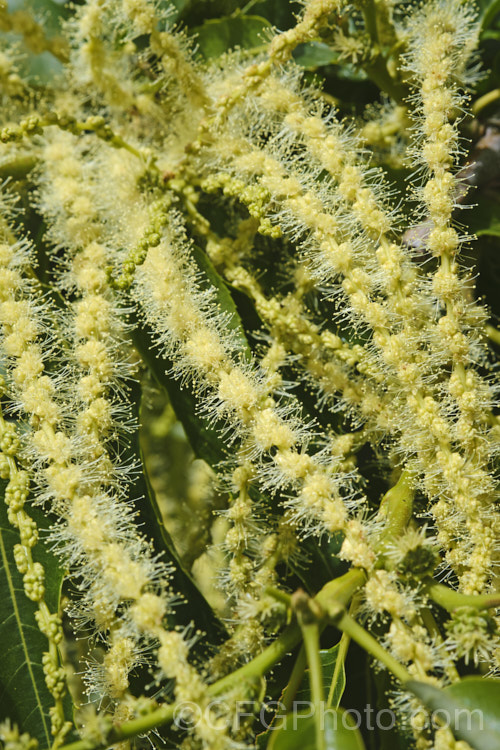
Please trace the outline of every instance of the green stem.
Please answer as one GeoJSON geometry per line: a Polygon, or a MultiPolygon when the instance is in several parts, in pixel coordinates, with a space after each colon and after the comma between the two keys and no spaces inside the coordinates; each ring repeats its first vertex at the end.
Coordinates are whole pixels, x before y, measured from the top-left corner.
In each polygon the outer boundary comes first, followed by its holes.
{"type": "Polygon", "coordinates": [[[89,131],[94,132],[98,137],[107,142],[114,147],[126,150],[140,160],[144,161],[144,157],[143,154],[130,144],[125,141],[122,137],[116,134],[112,134],[111,137],[101,135],[101,127],[96,127],[86,122],[77,122],[75,128],[82,133],[89,131]]]}
{"type": "Polygon", "coordinates": [[[476,116],[485,108],[500,98],[500,87],[485,94],[477,99],[474,103],[471,108],[473,115],[476,116]]]}
{"type": "Polygon", "coordinates": [[[362,648],[387,667],[394,675],[397,679],[403,683],[412,678],[409,672],[387,651],[383,648],[375,638],[342,609],[336,613],[332,618],[333,624],[349,636],[353,640],[357,642],[362,648]]]}
{"type": "MultiPolygon", "coordinates": [[[[289,713],[293,707],[293,701],[302,681],[307,664],[306,652],[304,646],[302,646],[296,660],[289,680],[280,699],[280,708],[282,708],[285,714],[289,713]]],[[[271,732],[270,738],[268,742],[266,750],[273,750],[276,741],[279,736],[279,732],[275,730],[271,732]]]]}
{"type": "Polygon", "coordinates": [[[328,611],[328,606],[331,601],[347,605],[356,591],[362,587],[366,580],[366,575],[362,569],[356,568],[352,568],[344,575],[327,583],[315,597],[314,601],[320,605],[324,610],[328,611]]]}
{"type": "Polygon", "coordinates": [[[216,695],[230,688],[236,683],[257,678],[265,674],[279,661],[300,642],[301,636],[301,631],[299,625],[295,623],[286,628],[281,635],[260,654],[251,661],[230,674],[209,686],[209,693],[216,695]]]}
{"type": "MultiPolygon", "coordinates": [[[[233,673],[208,686],[207,690],[208,694],[214,696],[232,687],[234,683],[262,676],[267,672],[282,658],[300,642],[301,632],[299,625],[295,624],[290,626],[281,634],[279,638],[254,659],[233,673]]],[[[148,732],[158,727],[171,722],[175,718],[176,703],[162,706],[144,716],[126,722],[119,726],[112,727],[104,740],[100,742],[93,739],[83,739],[63,746],[59,750],[102,750],[116,743],[148,732]]]]}
{"type": "Polygon", "coordinates": [[[97,750],[108,747],[118,742],[129,739],[149,731],[154,728],[172,721],[174,717],[176,706],[175,704],[168,704],[144,716],[126,722],[120,726],[116,726],[111,728],[104,741],[98,742],[94,739],[84,739],[63,746],[60,750],[97,750]]]}
{"type": "Polygon", "coordinates": [[[13,159],[3,162],[0,166],[0,180],[10,177],[16,180],[22,179],[33,170],[37,162],[35,158],[30,156],[19,156],[13,159]]]}
{"type": "Polygon", "coordinates": [[[487,337],[494,343],[498,345],[500,345],[500,331],[496,328],[490,325],[486,325],[485,330],[487,337]]]}
{"type": "MultiPolygon", "coordinates": [[[[327,701],[327,708],[331,708],[333,704],[333,700],[335,692],[335,688],[339,677],[340,671],[345,662],[349,646],[351,640],[349,635],[343,631],[339,644],[339,647],[335,664],[334,671],[331,681],[327,701]]],[[[337,708],[337,705],[332,707],[337,708]]]]}
{"type": "MultiPolygon", "coordinates": [[[[88,132],[93,132],[99,138],[113,147],[125,150],[144,162],[146,161],[144,154],[127,142],[119,135],[115,134],[105,122],[101,122],[99,118],[97,124],[91,120],[79,122],[71,118],[61,117],[55,114],[45,118],[38,123],[38,128],[44,128],[52,126],[58,127],[62,130],[77,135],[88,132]]],[[[151,162],[148,167],[156,167],[151,162]]]]}
{"type": "Polygon", "coordinates": [[[413,477],[412,473],[405,469],[401,474],[396,484],[388,490],[381,500],[379,512],[379,517],[384,523],[384,527],[379,537],[377,545],[378,558],[377,566],[391,569],[391,561],[384,556],[393,540],[401,536],[412,516],[414,494],[413,477]]]}
{"type": "Polygon", "coordinates": [[[412,516],[414,493],[413,474],[406,469],[402,471],[396,484],[388,490],[382,499],[380,506],[380,514],[385,520],[385,528],[381,535],[380,540],[382,543],[392,538],[399,537],[403,532],[412,516]]]}
{"type": "Polygon", "coordinates": [[[277,601],[282,603],[289,607],[291,606],[292,597],[287,593],[275,587],[269,586],[264,589],[264,594],[269,596],[273,598],[277,601]]]}
{"type": "Polygon", "coordinates": [[[500,13],[500,0],[494,0],[485,11],[480,23],[481,29],[481,33],[485,31],[489,27],[493,21],[496,15],[500,13]]]}
{"type": "Polygon", "coordinates": [[[442,584],[437,583],[431,580],[426,586],[426,591],[432,600],[451,613],[455,610],[461,607],[470,607],[478,609],[486,609],[495,608],[500,606],[500,593],[494,592],[488,594],[470,595],[466,595],[452,589],[442,584]]]}
{"type": "Polygon", "coordinates": [[[390,74],[387,65],[387,61],[380,53],[372,63],[364,63],[362,66],[364,71],[367,75],[380,89],[388,94],[398,105],[404,105],[408,92],[405,86],[395,81],[390,74]]]}
{"type": "MultiPolygon", "coordinates": [[[[362,63],[363,70],[374,83],[383,91],[389,94],[397,104],[404,105],[408,92],[407,88],[401,83],[396,80],[390,71],[386,54],[380,49],[379,24],[385,25],[389,20],[388,14],[380,16],[381,11],[377,4],[377,0],[365,0],[362,4],[362,10],[366,31],[370,37],[371,43],[371,60],[362,63]]],[[[391,37],[396,41],[396,35],[393,27],[391,37]]]]}
{"type": "MultiPolygon", "coordinates": [[[[288,683],[282,696],[281,700],[285,712],[289,712],[293,705],[293,701],[302,681],[307,664],[306,652],[304,646],[302,646],[298,655],[288,683]]],[[[270,746],[267,750],[271,750],[270,746]]]]}
{"type": "MultiPolygon", "coordinates": [[[[243,680],[259,678],[266,673],[282,658],[300,642],[301,632],[300,627],[294,623],[287,627],[279,637],[260,654],[247,664],[210,686],[210,693],[218,694],[234,684],[243,680]]],[[[353,568],[342,576],[327,583],[316,596],[314,600],[321,608],[326,610],[328,602],[332,600],[346,606],[356,591],[363,585],[366,579],[366,574],[361,569],[353,568]]]]}
{"type": "Polygon", "coordinates": [[[320,653],[319,626],[317,621],[301,624],[303,638],[309,670],[309,676],[312,701],[314,709],[316,742],[317,750],[326,750],[324,733],[321,725],[322,709],[324,701],[324,692],[322,667],[320,653]]]}
{"type": "MultiPolygon", "coordinates": [[[[272,669],[274,665],[297,646],[301,639],[301,630],[298,624],[293,623],[284,630],[279,637],[254,659],[237,670],[207,687],[208,695],[215,696],[233,687],[237,683],[259,679],[272,669]]],[[[87,739],[63,746],[59,750],[100,750],[121,741],[150,731],[173,720],[176,708],[176,704],[167,704],[142,717],[126,722],[120,726],[112,727],[103,742],[87,739]]],[[[346,574],[326,584],[314,599],[319,604],[334,600],[345,606],[354,594],[363,584],[366,578],[365,573],[358,569],[351,569],[346,574]]]]}
{"type": "Polygon", "coordinates": [[[377,9],[374,0],[367,0],[363,5],[362,9],[366,30],[370,36],[373,46],[378,48],[379,42],[377,23],[377,9]]]}

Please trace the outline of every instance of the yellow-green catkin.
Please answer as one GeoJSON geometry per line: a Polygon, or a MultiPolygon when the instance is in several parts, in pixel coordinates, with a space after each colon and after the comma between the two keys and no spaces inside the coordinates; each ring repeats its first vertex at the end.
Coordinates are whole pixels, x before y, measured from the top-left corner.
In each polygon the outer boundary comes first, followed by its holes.
{"type": "MultiPolygon", "coordinates": [[[[69,414],[61,424],[61,408],[56,400],[57,387],[51,376],[44,373],[44,361],[37,339],[44,334],[39,310],[33,305],[29,283],[21,273],[27,264],[26,249],[13,243],[2,245],[2,277],[3,291],[0,312],[4,333],[3,350],[7,357],[8,395],[15,398],[33,428],[24,439],[23,452],[41,468],[34,476],[35,485],[43,498],[51,500],[53,508],[64,520],[53,532],[54,540],[73,570],[85,570],[87,590],[80,602],[79,618],[88,620],[103,633],[109,631],[112,638],[103,666],[104,673],[90,674],[91,687],[117,700],[123,696],[128,684],[128,674],[139,658],[142,638],[155,642],[164,634],[163,619],[169,605],[168,568],[152,557],[149,544],[136,532],[128,506],[105,490],[110,481],[109,461],[88,463],[83,439],[85,431],[93,426],[84,406],[71,417],[79,436],[66,430],[69,414]],[[127,602],[128,606],[118,614],[120,602],[127,602]]],[[[110,374],[95,337],[104,332],[100,329],[102,306],[95,309],[96,319],[90,319],[92,308],[79,306],[76,300],[76,321],[80,334],[86,329],[92,357],[81,359],[92,368],[84,377],[86,386],[93,380],[104,385],[110,374]],[[94,361],[98,370],[92,370],[94,361]]],[[[86,268],[84,252],[76,273],[81,294],[99,286],[107,277],[95,265],[96,256],[91,251],[86,268]]],[[[41,597],[40,571],[36,566],[26,582],[32,596],[41,597]]],[[[90,407],[100,404],[95,393],[90,407]]],[[[54,682],[54,672],[51,668],[49,678],[54,682]]],[[[95,236],[90,247],[95,252],[95,236]]],[[[66,383],[64,392],[72,386],[66,383]]],[[[71,213],[64,218],[71,220],[71,213]]]]}
{"type": "MultiPolygon", "coordinates": [[[[14,548],[15,564],[23,577],[24,591],[27,597],[37,604],[36,618],[38,626],[48,641],[48,651],[42,656],[45,682],[54,699],[54,705],[50,708],[51,730],[56,743],[62,742],[72,723],[65,720],[62,700],[66,690],[66,683],[64,669],[61,664],[58,648],[62,638],[62,624],[58,613],[51,612],[45,600],[45,570],[33,551],[40,537],[37,525],[26,508],[31,480],[29,473],[20,467],[19,461],[22,445],[14,423],[0,415],[0,461],[2,469],[2,478],[8,481],[5,491],[5,499],[9,521],[19,531],[20,541],[14,548]]],[[[2,269],[0,289],[0,323],[5,340],[4,355],[7,351],[9,357],[16,357],[16,353],[24,348],[25,340],[29,337],[30,321],[25,317],[26,307],[18,305],[12,297],[12,290],[21,279],[16,268],[6,271],[5,266],[19,255],[19,250],[6,224],[1,227],[0,246],[2,269]]],[[[2,395],[8,392],[8,383],[2,379],[2,395]]],[[[21,366],[21,378],[24,371],[21,366]]],[[[19,369],[16,374],[19,379],[19,369]]]]}
{"type": "MultiPolygon", "coordinates": [[[[0,314],[5,413],[23,422],[16,434],[7,418],[0,418],[0,465],[8,484],[9,518],[21,535],[15,554],[28,596],[39,605],[38,623],[50,642],[43,669],[55,700],[54,731],[64,732],[60,707],[62,675],[56,653],[61,623],[44,609],[43,572],[31,551],[38,534],[25,509],[27,490],[60,517],[49,537],[83,590],[70,613],[102,643],[102,663],[88,666],[87,685],[119,726],[141,710],[128,684],[134,668],[146,666],[159,687],[158,699],[186,704],[193,733],[185,747],[230,748],[235,696],[248,690],[238,685],[212,713],[210,682],[258,653],[287,618],[286,596],[271,597],[282,567],[295,573],[304,561],[302,538],[313,535],[320,543],[343,536],[339,557],[366,572],[360,617],[384,622],[384,645],[417,679],[441,686],[458,678],[454,662],[460,659],[484,671],[499,661],[498,617],[470,606],[456,607],[442,628],[434,620],[429,577],[449,570],[464,593],[475,594],[494,586],[500,527],[493,465],[498,453],[499,422],[494,413],[494,387],[483,374],[485,315],[459,262],[462,239],[456,226],[460,119],[477,33],[470,4],[456,0],[435,0],[398,15],[389,1],[307,0],[295,25],[255,52],[237,51],[201,65],[185,35],[171,23],[165,4],[144,0],[91,0],[75,8],[64,31],[69,47],[47,37],[27,12],[10,13],[0,1],[0,31],[17,34],[28,51],[55,53],[64,64],[63,84],[33,87],[20,75],[14,46],[0,52],[0,179],[3,191],[23,188],[47,226],[36,252],[49,260],[38,270],[18,214],[0,225],[0,314]],[[201,520],[207,537],[218,523],[216,566],[231,635],[209,664],[199,669],[189,650],[197,634],[167,626],[179,603],[170,587],[171,570],[158,559],[137,525],[129,495],[134,468],[121,461],[121,450],[135,424],[126,386],[140,356],[131,343],[137,316],[153,335],[156,364],[164,357],[167,376],[190,388],[199,403],[195,418],[209,423],[225,445],[228,459],[213,467],[230,499],[215,524],[207,511],[201,520]],[[306,84],[292,54],[298,45],[320,40],[387,90],[395,100],[383,124],[346,125],[327,104],[329,98],[306,84]],[[408,111],[415,119],[413,144],[406,154],[419,207],[407,218],[374,163],[395,145],[400,124],[409,143],[408,111]],[[195,260],[203,250],[235,293],[234,299],[261,319],[244,343],[236,313],[224,311],[224,287],[213,288],[195,260]],[[385,480],[398,475],[418,506],[392,523],[384,499],[378,512],[372,459],[385,480]],[[405,228],[421,232],[425,265],[405,240],[405,228]],[[371,163],[365,148],[367,139],[379,152],[371,163]]],[[[466,750],[442,727],[433,734],[414,716],[411,723],[417,750],[466,750]]]]}
{"type": "Polygon", "coordinates": [[[298,495],[287,502],[297,520],[313,528],[318,523],[330,532],[344,527],[348,538],[353,533],[352,555],[363,566],[370,567],[373,556],[355,524],[346,523],[346,508],[339,496],[337,486],[343,474],[333,475],[317,459],[297,449],[308,436],[296,418],[286,416],[287,412],[266,395],[260,373],[231,359],[232,343],[222,326],[216,307],[207,307],[203,297],[199,297],[186,259],[177,252],[173,239],[166,233],[160,245],[150,249],[146,261],[137,272],[137,294],[148,320],[157,332],[159,344],[178,360],[179,373],[188,372],[203,384],[204,389],[213,389],[211,413],[222,419],[231,420],[236,435],[240,435],[258,469],[257,478],[268,488],[290,485],[297,488],[298,495]],[[260,464],[259,457],[274,448],[273,464],[260,464]]]}
{"type": "Polygon", "coordinates": [[[471,24],[470,9],[458,3],[447,4],[437,3],[422,11],[410,26],[410,43],[407,63],[418,79],[418,107],[414,115],[419,128],[415,151],[425,170],[425,181],[420,195],[428,218],[427,250],[438,260],[438,267],[433,276],[431,293],[442,311],[435,325],[429,329],[430,348],[445,366],[452,366],[447,385],[448,410],[457,410],[457,416],[450,422],[448,445],[441,443],[436,450],[434,466],[438,466],[449,489],[446,495],[434,506],[433,513],[444,540],[454,538],[453,549],[448,552],[448,561],[458,572],[462,588],[467,594],[481,591],[490,579],[495,542],[500,521],[494,509],[495,481],[489,467],[495,438],[494,431],[488,435],[492,395],[489,385],[472,365],[480,358],[480,327],[486,313],[470,302],[469,282],[460,268],[458,253],[462,242],[455,223],[457,189],[456,164],[460,149],[457,116],[467,97],[457,86],[457,78],[463,86],[468,84],[468,57],[476,42],[477,28],[471,24]],[[464,521],[467,531],[465,536],[458,531],[464,521]],[[450,501],[454,515],[450,524],[450,501]]]}
{"type": "MultiPolygon", "coordinates": [[[[269,102],[276,102],[275,111],[286,123],[264,151],[256,146],[259,121],[247,116],[245,124],[253,140],[226,137],[223,148],[216,154],[220,164],[235,176],[221,174],[217,181],[225,191],[234,179],[230,194],[238,195],[255,214],[267,220],[269,206],[273,206],[273,223],[291,232],[309,231],[310,253],[319,282],[323,284],[341,275],[341,287],[349,302],[352,318],[363,320],[373,331],[373,339],[381,353],[366,351],[358,367],[366,377],[380,384],[388,375],[395,388],[391,395],[392,429],[401,433],[401,448],[423,476],[423,486],[432,498],[437,496],[436,467],[447,488],[461,503],[457,482],[467,482],[465,466],[460,479],[455,479],[458,458],[452,458],[453,470],[448,460],[458,430],[470,437],[476,415],[484,413],[487,419],[488,389],[471,370],[467,375],[469,385],[457,383],[457,369],[452,375],[450,386],[466,411],[456,423],[448,418],[445,405],[440,403],[429,382],[429,374],[438,367],[439,345],[430,352],[416,343],[441,331],[447,335],[448,314],[433,325],[433,303],[418,287],[416,270],[406,256],[405,248],[384,235],[392,230],[384,203],[378,204],[372,187],[363,187],[363,171],[342,147],[345,138],[334,125],[328,130],[320,118],[309,113],[303,102],[284,95],[285,87],[275,89],[283,98],[275,97],[272,79],[268,77],[269,102]],[[314,188],[303,171],[294,173],[287,165],[286,154],[291,145],[286,130],[308,148],[321,165],[325,163],[345,201],[344,207],[330,199],[337,215],[332,215],[327,187],[314,188]],[[344,225],[355,227],[354,220],[365,235],[363,246],[373,247],[376,263],[364,256],[354,237],[342,236],[344,225]],[[427,435],[417,429],[424,424],[431,428],[427,435]],[[255,198],[244,198],[253,186],[255,198]],[[328,148],[329,138],[336,147],[328,148]],[[380,290],[384,296],[375,300],[380,290]],[[429,462],[429,450],[434,457],[429,462]]],[[[463,552],[450,550],[452,536],[441,527],[441,541],[447,551],[448,562],[456,569],[468,591],[478,591],[486,583],[485,572],[491,570],[484,548],[476,546],[477,564],[466,563],[467,571],[462,568],[466,558],[463,552]]],[[[476,492],[491,501],[493,488],[483,456],[477,454],[476,492]]],[[[481,311],[468,305],[464,312],[467,326],[481,319],[481,311]]],[[[492,518],[490,535],[482,532],[487,548],[492,549],[495,523],[492,518]]],[[[208,189],[213,189],[213,175],[204,182],[208,189]]],[[[440,513],[441,506],[436,503],[434,513],[440,513]]],[[[462,343],[468,340],[461,332],[462,343]]],[[[238,120],[234,113],[233,127],[238,120]]]]}
{"type": "MultiPolygon", "coordinates": [[[[255,275],[245,262],[240,248],[241,238],[246,236],[243,226],[236,241],[217,237],[213,232],[207,233],[207,252],[230,283],[250,296],[260,317],[265,323],[270,335],[293,359],[294,366],[298,363],[305,371],[311,387],[318,390],[318,400],[320,404],[335,405],[335,398],[339,394],[353,415],[369,420],[369,429],[376,429],[376,424],[380,425],[384,422],[381,396],[357,375],[353,368],[363,356],[363,348],[357,344],[352,345],[331,331],[320,327],[312,321],[304,302],[304,297],[313,285],[313,280],[305,267],[297,264],[294,270],[296,288],[284,296],[280,295],[266,295],[255,275]]],[[[221,186],[225,194],[233,192],[226,176],[221,176],[221,186]]],[[[259,220],[253,218],[241,223],[253,226],[253,235],[259,226],[259,220]]],[[[210,189],[214,189],[214,181],[210,179],[210,189]]],[[[246,254],[251,255],[251,247],[246,254]]]]}

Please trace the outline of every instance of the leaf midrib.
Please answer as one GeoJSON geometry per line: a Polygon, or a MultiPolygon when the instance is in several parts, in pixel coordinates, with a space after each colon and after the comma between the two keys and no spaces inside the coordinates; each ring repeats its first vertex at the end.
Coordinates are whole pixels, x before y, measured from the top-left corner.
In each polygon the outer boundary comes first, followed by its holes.
{"type": "Polygon", "coordinates": [[[3,537],[3,531],[0,527],[0,549],[7,582],[13,605],[13,611],[18,627],[22,646],[25,656],[25,660],[29,673],[35,696],[36,701],[42,720],[48,746],[51,746],[51,740],[47,725],[46,719],[32,667],[31,659],[24,634],[23,624],[20,615],[17,603],[16,592],[10,571],[9,560],[7,555],[3,537]]]}

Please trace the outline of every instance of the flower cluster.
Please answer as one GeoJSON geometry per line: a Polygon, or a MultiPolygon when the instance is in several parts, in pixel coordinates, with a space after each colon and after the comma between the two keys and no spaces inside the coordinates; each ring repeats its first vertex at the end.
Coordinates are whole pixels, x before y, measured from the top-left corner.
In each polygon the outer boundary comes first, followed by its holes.
{"type": "MultiPolygon", "coordinates": [[[[466,193],[460,170],[466,151],[464,113],[477,73],[478,26],[472,6],[460,0],[434,0],[419,7],[386,1],[308,0],[296,22],[256,51],[239,50],[201,62],[195,47],[171,21],[176,11],[152,0],[89,0],[69,11],[61,36],[52,36],[29,13],[0,6],[0,29],[7,43],[0,57],[0,248],[0,473],[6,484],[7,520],[19,538],[13,553],[27,599],[36,604],[35,622],[47,641],[42,668],[52,704],[47,710],[56,747],[72,729],[65,696],[62,616],[86,637],[86,696],[98,706],[99,720],[81,711],[80,731],[92,747],[111,744],[172,721],[176,706],[189,705],[194,721],[185,747],[234,748],[252,742],[252,724],[238,722],[238,701],[262,702],[268,641],[296,614],[309,660],[309,619],[328,614],[341,627],[338,601],[381,640],[388,660],[413,678],[440,688],[458,681],[460,668],[500,671],[498,576],[500,527],[497,480],[500,428],[488,335],[498,339],[461,256],[471,238],[456,219],[466,193]],[[296,59],[320,40],[343,62],[363,71],[389,97],[367,107],[365,121],[341,119],[326,93],[307,82],[296,59]],[[50,572],[36,557],[41,543],[55,553],[65,573],[64,612],[51,612],[44,598],[50,572]],[[20,49],[54,56],[61,72],[43,87],[23,76],[20,49]],[[167,523],[172,504],[198,513],[185,539],[170,538],[161,521],[162,504],[167,523]],[[411,195],[393,187],[380,163],[407,172],[411,195]],[[208,471],[190,471],[179,422],[208,471]],[[30,510],[47,514],[51,530],[41,538],[30,510]],[[318,604],[288,595],[299,583],[318,596],[318,604]],[[212,696],[221,696],[215,722],[209,709],[212,696]],[[253,679],[234,680],[235,669],[253,679]],[[152,419],[156,398],[162,414],[152,419]]],[[[432,732],[412,722],[414,748],[462,747],[445,728],[432,732]]],[[[282,631],[274,662],[295,646],[293,625],[282,631]]],[[[394,702],[403,713],[410,704],[401,690],[394,702]]],[[[16,748],[30,744],[16,733],[16,748]]]]}

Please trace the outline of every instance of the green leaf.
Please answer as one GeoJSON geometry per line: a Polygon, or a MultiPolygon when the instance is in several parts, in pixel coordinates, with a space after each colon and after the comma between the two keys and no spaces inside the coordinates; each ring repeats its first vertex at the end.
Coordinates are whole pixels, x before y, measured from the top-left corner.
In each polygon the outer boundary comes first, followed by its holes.
{"type": "Polygon", "coordinates": [[[297,16],[302,10],[300,3],[293,0],[237,0],[161,0],[160,7],[176,6],[177,13],[174,17],[177,21],[181,21],[183,26],[188,29],[190,33],[193,28],[201,26],[211,19],[218,19],[230,16],[245,15],[246,11],[251,11],[251,15],[265,18],[271,26],[276,26],[281,32],[295,26],[297,16]]]}
{"type": "Polygon", "coordinates": [[[498,750],[500,746],[500,680],[471,677],[467,677],[443,689],[416,681],[408,681],[405,687],[417,696],[432,713],[436,722],[441,720],[448,725],[457,739],[466,741],[476,750],[498,750]]]}
{"type": "Polygon", "coordinates": [[[217,303],[221,311],[229,314],[227,324],[227,328],[235,332],[238,345],[243,358],[249,361],[251,357],[251,351],[244,330],[243,325],[230,292],[222,277],[218,274],[213,265],[206,254],[196,246],[192,246],[192,255],[200,274],[199,282],[201,289],[206,289],[210,288],[216,292],[217,303]]]}
{"type": "Polygon", "coordinates": [[[39,54],[29,54],[23,62],[21,70],[24,79],[29,83],[35,86],[51,84],[55,78],[63,73],[63,64],[57,59],[47,50],[39,54]]]}
{"type": "Polygon", "coordinates": [[[173,16],[173,19],[176,20],[182,15],[182,13],[187,11],[191,3],[191,0],[161,0],[158,6],[159,11],[163,12],[163,13],[167,12],[173,16]],[[173,15],[172,10],[174,10],[173,15]]]}
{"type": "Polygon", "coordinates": [[[343,532],[335,532],[329,537],[323,537],[320,541],[310,538],[300,541],[300,546],[310,561],[306,568],[294,567],[294,572],[302,581],[309,592],[315,594],[329,581],[340,576],[347,571],[349,565],[338,557],[344,540],[343,532]]]}
{"type": "Polygon", "coordinates": [[[282,0],[261,0],[252,5],[252,9],[255,13],[264,17],[274,26],[281,31],[285,31],[295,25],[298,16],[302,10],[302,4],[296,0],[288,0],[285,2],[282,0]]]}
{"type": "MultiPolygon", "coordinates": [[[[42,664],[42,656],[48,649],[48,641],[38,628],[35,618],[38,605],[27,598],[23,585],[23,579],[14,562],[13,547],[20,542],[18,530],[12,527],[8,521],[6,504],[0,500],[0,599],[2,603],[0,613],[0,641],[2,648],[0,679],[0,720],[8,718],[22,730],[38,740],[42,747],[51,745],[49,709],[54,705],[54,699],[46,687],[42,664]]],[[[58,560],[40,541],[33,549],[33,558],[44,566],[46,591],[45,600],[51,612],[59,612],[59,602],[63,573],[58,560]]],[[[28,511],[40,530],[48,526],[48,521],[39,509],[31,507],[28,511]]],[[[0,493],[3,499],[6,483],[2,481],[0,493]]]]}
{"type": "Polygon", "coordinates": [[[303,67],[307,69],[313,69],[338,62],[338,54],[326,44],[318,42],[309,42],[298,46],[294,51],[293,56],[296,62],[303,67]]]}
{"type": "Polygon", "coordinates": [[[191,383],[182,385],[169,374],[172,362],[158,352],[150,327],[136,321],[133,337],[136,346],[143,360],[147,364],[159,386],[165,389],[174,410],[177,418],[182,424],[188,440],[196,457],[205,460],[212,468],[227,457],[227,452],[219,431],[199,414],[200,401],[195,392],[191,383]]]}
{"type": "MultiPolygon", "coordinates": [[[[342,663],[335,676],[335,672],[340,644],[336,644],[329,649],[320,650],[324,691],[326,697],[325,706],[325,715],[328,709],[337,710],[344,691],[346,682],[344,663],[342,663]]],[[[286,723],[293,724],[293,717],[289,716],[286,720],[278,712],[267,731],[258,736],[258,748],[265,748],[270,741],[272,750],[279,748],[278,739],[281,743],[281,732],[285,731],[286,723]]],[[[294,704],[298,707],[305,703],[310,703],[311,699],[309,670],[306,670],[294,699],[294,704]]],[[[298,732],[299,726],[305,723],[306,719],[299,719],[297,714],[296,723],[298,732]]],[[[337,722],[343,720],[337,714],[333,713],[337,722]]],[[[284,698],[282,693],[280,701],[284,698]]]]}
{"type": "MultiPolygon", "coordinates": [[[[290,714],[284,717],[282,725],[273,745],[273,750],[317,750],[315,719],[309,712],[290,714]]],[[[325,750],[365,750],[365,746],[358,730],[349,714],[341,710],[327,709],[322,717],[324,730],[324,744],[325,750]]]]}
{"type": "Polygon", "coordinates": [[[269,22],[264,18],[257,16],[235,15],[206,21],[203,25],[193,28],[191,34],[196,35],[199,51],[206,60],[215,58],[230,50],[237,48],[251,49],[262,46],[266,41],[265,31],[270,28],[269,22]]]}
{"type": "Polygon", "coordinates": [[[490,235],[493,236],[500,236],[500,206],[499,202],[486,196],[482,195],[477,205],[472,208],[466,217],[469,230],[478,236],[490,235]]]}
{"type": "MultiPolygon", "coordinates": [[[[375,705],[380,717],[386,714],[390,717],[394,715],[390,697],[393,687],[393,679],[388,670],[368,670],[367,677],[366,705],[375,705]]],[[[408,732],[399,722],[394,721],[393,726],[385,725],[384,730],[376,727],[377,731],[371,731],[368,737],[368,750],[414,750],[413,738],[410,739],[408,732]]],[[[374,635],[382,637],[382,633],[373,632],[374,635]]]]}
{"type": "MultiPolygon", "coordinates": [[[[161,555],[162,560],[171,564],[173,571],[171,577],[171,584],[174,591],[181,596],[183,600],[176,609],[169,622],[170,627],[194,625],[195,629],[206,634],[206,638],[201,638],[195,646],[194,651],[206,649],[207,645],[214,647],[221,644],[227,636],[227,632],[198,588],[188,572],[184,569],[176,551],[174,543],[163,522],[162,515],[152,486],[150,482],[140,444],[140,430],[136,429],[132,436],[130,447],[123,458],[140,464],[141,469],[137,474],[135,481],[131,484],[129,492],[135,508],[142,533],[152,542],[155,552],[161,555]]],[[[141,394],[139,385],[135,383],[132,387],[132,403],[136,404],[140,415],[141,394]]]]}
{"type": "MultiPolygon", "coordinates": [[[[328,698],[327,703],[336,709],[339,706],[342,695],[344,691],[346,682],[344,664],[341,665],[335,680],[335,684],[332,685],[339,649],[339,643],[328,649],[320,649],[320,660],[321,658],[324,692],[325,696],[328,698]]],[[[295,701],[311,701],[309,670],[306,670],[300,686],[295,697],[295,701]]]]}
{"type": "MultiPolygon", "coordinates": [[[[55,2],[51,0],[9,0],[8,4],[10,13],[21,10],[29,12],[33,17],[43,28],[45,35],[49,38],[61,35],[61,23],[69,17],[69,11],[64,4],[55,2]]],[[[52,83],[56,77],[62,75],[63,67],[60,61],[47,51],[36,53],[26,49],[26,54],[21,57],[19,66],[21,75],[25,81],[33,85],[44,85],[52,83]]],[[[19,41],[23,38],[20,35],[9,32],[7,38],[19,41]]]]}
{"type": "Polygon", "coordinates": [[[480,26],[482,33],[491,26],[500,14],[500,0],[480,0],[481,13],[480,26]]]}
{"type": "Polygon", "coordinates": [[[48,35],[61,34],[61,23],[70,16],[69,3],[61,2],[54,2],[54,0],[9,0],[8,5],[8,9],[10,13],[21,10],[30,12],[37,22],[41,24],[48,35]]]}

